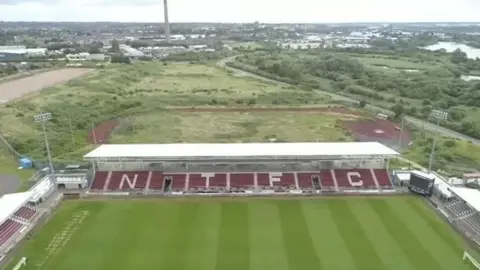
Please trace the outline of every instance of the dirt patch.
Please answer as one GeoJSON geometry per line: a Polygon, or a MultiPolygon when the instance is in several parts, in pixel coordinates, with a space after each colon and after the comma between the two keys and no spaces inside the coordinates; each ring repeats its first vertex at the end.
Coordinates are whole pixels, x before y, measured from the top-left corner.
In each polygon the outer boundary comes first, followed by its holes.
{"type": "MultiPolygon", "coordinates": [[[[357,141],[377,141],[390,146],[398,146],[400,139],[400,126],[393,122],[387,120],[379,119],[367,120],[364,119],[356,121],[349,121],[343,122],[346,128],[357,141]]],[[[411,140],[411,134],[409,130],[404,127],[402,132],[401,143],[402,147],[408,146],[411,140]]]]}
{"type": "Polygon", "coordinates": [[[0,104],[8,102],[22,97],[29,94],[41,91],[42,89],[66,82],[72,79],[86,74],[92,71],[92,69],[76,68],[69,68],[67,69],[62,69],[49,71],[37,74],[27,77],[2,83],[0,86],[0,104]]]}
{"type": "Polygon", "coordinates": [[[95,126],[94,129],[90,130],[90,131],[87,137],[87,141],[90,143],[106,143],[111,133],[114,129],[118,127],[119,123],[120,122],[116,119],[112,119],[114,120],[109,120],[99,124],[99,125],[95,126]]]}

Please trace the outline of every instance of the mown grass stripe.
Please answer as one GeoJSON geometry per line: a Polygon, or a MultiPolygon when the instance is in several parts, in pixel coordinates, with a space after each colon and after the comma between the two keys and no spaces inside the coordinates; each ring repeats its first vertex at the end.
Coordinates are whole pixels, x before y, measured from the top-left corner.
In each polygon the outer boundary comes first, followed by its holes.
{"type": "Polygon", "coordinates": [[[249,223],[248,204],[240,202],[221,203],[221,213],[220,228],[218,240],[218,250],[215,269],[218,270],[250,270],[250,252],[249,229],[249,223]]]}
{"type": "Polygon", "coordinates": [[[286,252],[289,270],[321,269],[320,257],[318,257],[309,232],[301,205],[301,202],[297,201],[280,201],[277,201],[278,210],[285,251],[286,252]]]}
{"type": "Polygon", "coordinates": [[[423,245],[418,238],[417,234],[409,229],[406,223],[411,221],[407,219],[401,219],[389,205],[386,201],[377,201],[376,203],[372,203],[372,207],[390,234],[417,269],[442,269],[437,261],[423,245]]]}
{"type": "Polygon", "coordinates": [[[464,250],[464,246],[460,238],[456,233],[441,217],[437,215],[431,210],[434,210],[425,208],[428,207],[424,201],[420,199],[412,199],[407,201],[407,204],[418,214],[416,215],[422,216],[432,230],[437,233],[438,237],[439,237],[450,247],[456,252],[460,252],[464,250]]]}
{"type": "Polygon", "coordinates": [[[362,228],[360,223],[351,210],[349,203],[355,204],[357,201],[333,200],[329,202],[329,207],[333,218],[339,229],[339,231],[343,238],[353,258],[358,270],[365,270],[386,269],[371,243],[369,239],[366,237],[365,232],[362,228]]]}
{"type": "Polygon", "coordinates": [[[368,199],[366,200],[360,200],[350,205],[353,213],[355,214],[367,236],[386,267],[385,269],[398,270],[412,270],[416,268],[414,266],[410,261],[407,256],[396,242],[396,241],[385,227],[385,225],[374,210],[372,206],[384,202],[381,200],[373,199],[368,199]]]}
{"type": "Polygon", "coordinates": [[[199,208],[195,219],[192,237],[190,247],[190,249],[186,258],[188,267],[186,269],[203,270],[211,270],[215,268],[219,237],[221,208],[220,203],[216,202],[208,203],[204,202],[204,203],[199,204],[199,208]]]}
{"type": "Polygon", "coordinates": [[[95,269],[101,263],[103,255],[106,250],[97,245],[92,246],[92,243],[99,243],[103,242],[108,243],[114,240],[120,228],[116,228],[105,232],[104,230],[110,225],[104,221],[113,218],[121,223],[125,217],[116,217],[116,209],[103,202],[91,202],[82,204],[66,202],[62,207],[53,220],[47,224],[41,234],[35,235],[35,241],[29,242],[27,248],[35,250],[32,254],[28,256],[29,261],[29,265],[34,265],[41,259],[47,258],[47,253],[37,251],[44,251],[48,244],[53,240],[54,236],[62,230],[71,219],[73,214],[82,211],[88,211],[89,215],[84,221],[66,245],[55,258],[51,258],[47,264],[47,269],[70,269],[74,270],[95,269]],[[90,260],[82,260],[85,254],[91,258],[90,260]],[[61,266],[58,268],[54,267],[61,266]]]}
{"type": "MultiPolygon", "coordinates": [[[[414,233],[418,241],[429,254],[433,258],[437,261],[438,267],[435,269],[461,269],[466,266],[462,261],[462,252],[456,252],[449,247],[437,234],[424,219],[424,215],[418,215],[413,208],[409,205],[407,201],[403,201],[403,203],[398,203],[394,201],[389,201],[389,206],[396,214],[399,219],[403,219],[405,226],[414,233]]],[[[415,198],[407,198],[411,200],[415,198]]]]}
{"type": "Polygon", "coordinates": [[[138,226],[137,232],[135,232],[137,239],[135,245],[130,247],[132,259],[126,264],[124,268],[129,269],[147,269],[151,267],[151,265],[161,265],[164,259],[163,253],[166,252],[166,248],[164,247],[165,235],[160,232],[165,224],[170,228],[174,226],[176,220],[167,220],[169,211],[173,211],[173,209],[167,205],[163,205],[151,201],[147,202],[139,202],[137,206],[142,213],[142,216],[137,216],[141,222],[138,226]]]}
{"type": "Polygon", "coordinates": [[[265,200],[267,201],[249,203],[250,237],[250,270],[266,270],[270,269],[275,270],[288,270],[288,265],[285,250],[283,247],[283,236],[280,227],[280,222],[278,210],[276,202],[265,200]]]}
{"type": "Polygon", "coordinates": [[[103,220],[97,222],[97,226],[101,224],[109,224],[108,228],[96,228],[99,230],[91,236],[94,241],[90,243],[92,247],[105,250],[103,253],[101,262],[94,270],[111,270],[124,268],[131,258],[130,255],[131,249],[121,247],[128,247],[134,245],[137,240],[137,234],[131,232],[137,232],[139,228],[138,225],[138,218],[142,216],[141,213],[143,209],[138,207],[135,203],[117,202],[108,205],[109,215],[105,215],[103,220]],[[112,240],[102,243],[98,242],[97,237],[105,233],[110,234],[113,232],[117,232],[112,240]]]}
{"type": "Polygon", "coordinates": [[[327,203],[324,201],[302,201],[302,207],[306,221],[317,255],[321,260],[322,269],[332,269],[353,270],[357,270],[349,251],[340,233],[336,224],[333,219],[327,203]]]}
{"type": "MultiPolygon", "coordinates": [[[[186,269],[186,260],[182,258],[187,254],[189,248],[198,208],[198,203],[178,203],[178,213],[173,226],[169,232],[168,240],[165,244],[163,253],[157,256],[166,256],[163,260],[163,267],[160,269],[174,269],[179,270],[186,269]]],[[[167,216],[164,218],[171,218],[167,216]]]]}
{"type": "Polygon", "coordinates": [[[415,266],[410,261],[407,255],[403,251],[391,234],[387,229],[378,214],[373,208],[374,205],[383,203],[383,200],[371,199],[366,199],[364,200],[359,200],[349,205],[352,211],[359,221],[366,235],[372,244],[380,258],[385,266],[385,270],[416,270],[415,266]]]}
{"type": "MultiPolygon", "coordinates": [[[[384,224],[386,228],[399,245],[415,267],[418,269],[444,269],[437,260],[436,256],[429,251],[425,246],[422,229],[418,228],[412,231],[409,225],[412,221],[413,217],[409,215],[408,210],[401,209],[401,212],[397,211],[386,201],[380,201],[377,203],[372,205],[372,207],[384,224]]],[[[399,205],[406,204],[405,200],[399,200],[395,202],[390,202],[394,205],[399,205]]]]}

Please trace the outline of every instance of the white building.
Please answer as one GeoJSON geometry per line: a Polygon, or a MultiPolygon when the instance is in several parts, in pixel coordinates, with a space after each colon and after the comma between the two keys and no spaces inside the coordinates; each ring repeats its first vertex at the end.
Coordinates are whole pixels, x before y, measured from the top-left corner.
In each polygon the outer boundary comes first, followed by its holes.
{"type": "Polygon", "coordinates": [[[11,54],[21,54],[29,56],[43,56],[47,54],[47,48],[26,48],[26,46],[0,46],[0,53],[11,54]]]}

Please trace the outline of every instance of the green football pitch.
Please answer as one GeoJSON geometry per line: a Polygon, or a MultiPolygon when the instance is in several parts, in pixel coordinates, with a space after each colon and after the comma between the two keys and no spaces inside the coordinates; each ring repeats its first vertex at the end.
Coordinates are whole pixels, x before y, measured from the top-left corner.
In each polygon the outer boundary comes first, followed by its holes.
{"type": "Polygon", "coordinates": [[[13,263],[23,256],[28,258],[27,266],[20,269],[35,270],[199,270],[378,270],[456,270],[473,269],[471,265],[462,260],[464,244],[460,237],[419,198],[407,196],[397,197],[349,197],[345,198],[339,197],[319,199],[223,198],[93,201],[66,201],[59,209],[57,214],[26,243],[13,263]]]}

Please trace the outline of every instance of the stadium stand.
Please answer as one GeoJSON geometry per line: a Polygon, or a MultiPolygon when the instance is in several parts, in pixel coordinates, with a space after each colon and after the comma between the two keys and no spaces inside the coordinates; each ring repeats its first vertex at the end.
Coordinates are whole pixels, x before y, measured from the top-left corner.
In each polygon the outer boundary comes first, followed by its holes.
{"type": "Polygon", "coordinates": [[[381,177],[376,177],[383,185],[376,185],[373,175],[368,169],[344,169],[340,170],[327,170],[316,172],[275,172],[267,173],[263,172],[259,173],[254,172],[242,173],[200,173],[196,172],[190,173],[168,173],[147,171],[141,172],[115,171],[106,173],[97,171],[90,189],[96,191],[121,191],[148,190],[164,190],[164,182],[167,178],[171,180],[171,188],[175,190],[196,190],[217,189],[260,189],[277,188],[275,187],[290,189],[314,189],[314,181],[318,178],[319,189],[336,190],[344,188],[369,189],[389,189],[393,188],[386,170],[380,173],[381,177]],[[152,181],[148,185],[145,175],[152,175],[152,181]],[[335,184],[335,178],[331,176],[336,174],[336,180],[339,185],[335,184]],[[112,175],[112,179],[107,181],[108,175],[112,175]],[[108,182],[108,188],[104,185],[108,182]],[[143,180],[139,183],[139,179],[143,180]]]}
{"type": "Polygon", "coordinates": [[[3,222],[0,226],[0,246],[1,246],[7,242],[11,237],[19,231],[22,226],[22,224],[18,222],[11,219],[7,219],[7,220],[3,222]]]}
{"type": "Polygon", "coordinates": [[[359,190],[371,190],[394,189],[386,168],[387,160],[397,155],[395,151],[378,143],[253,143],[251,144],[177,144],[155,145],[102,145],[83,157],[92,162],[95,169],[95,173],[89,191],[96,192],[160,191],[185,192],[226,191],[230,192],[252,190],[273,190],[277,191],[300,190],[312,190],[339,191],[348,189],[359,190]]]}
{"type": "Polygon", "coordinates": [[[17,236],[23,232],[26,227],[34,223],[36,217],[37,217],[38,212],[34,207],[27,205],[33,194],[32,190],[27,192],[8,194],[5,195],[0,198],[0,252],[4,252],[8,250],[14,240],[16,240],[17,236]]]}
{"type": "Polygon", "coordinates": [[[28,206],[22,206],[20,209],[15,212],[14,216],[21,219],[29,221],[27,220],[30,220],[35,215],[36,211],[35,209],[28,206]]]}

